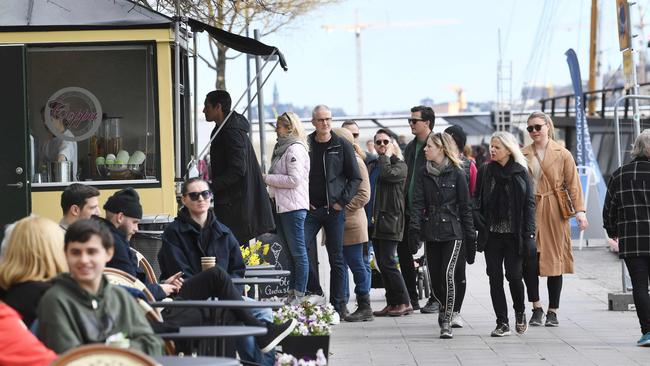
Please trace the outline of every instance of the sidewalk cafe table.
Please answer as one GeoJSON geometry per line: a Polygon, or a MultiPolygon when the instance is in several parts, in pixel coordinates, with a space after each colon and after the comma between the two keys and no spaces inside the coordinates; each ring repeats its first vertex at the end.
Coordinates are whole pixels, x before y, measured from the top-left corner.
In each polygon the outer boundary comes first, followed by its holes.
{"type": "MultiPolygon", "coordinates": [[[[191,341],[214,340],[214,341],[221,340],[221,345],[222,357],[226,350],[225,342],[226,338],[233,338],[247,336],[257,336],[266,334],[267,330],[265,327],[247,326],[198,326],[180,327],[179,332],[163,333],[157,333],[158,336],[166,340],[187,340],[191,341]]],[[[207,345],[201,342],[202,346],[199,346],[199,353],[203,355],[207,354],[207,345]]]]}
{"type": "Polygon", "coordinates": [[[232,358],[220,357],[195,357],[187,356],[183,357],[175,356],[158,356],[153,358],[163,366],[239,366],[242,364],[237,360],[232,358]]]}

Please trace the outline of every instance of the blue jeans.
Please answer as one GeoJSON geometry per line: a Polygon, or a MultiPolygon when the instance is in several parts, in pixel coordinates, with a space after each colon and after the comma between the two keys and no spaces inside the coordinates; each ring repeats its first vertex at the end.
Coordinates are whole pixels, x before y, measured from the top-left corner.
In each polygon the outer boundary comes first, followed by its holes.
{"type": "MultiPolygon", "coordinates": [[[[246,337],[240,337],[236,338],[236,348],[242,360],[257,363],[266,366],[273,366],[275,361],[275,351],[273,350],[267,353],[262,353],[260,348],[257,345],[254,336],[248,336],[246,337]]],[[[266,322],[273,322],[273,315],[271,309],[265,308],[253,308],[249,310],[256,319],[266,322]]],[[[248,301],[253,301],[253,299],[246,297],[241,298],[248,301]]]]}
{"type": "MultiPolygon", "coordinates": [[[[369,263],[367,253],[364,255],[364,247],[367,243],[361,243],[359,244],[343,246],[343,254],[346,265],[352,272],[355,285],[355,294],[358,296],[364,296],[369,294],[371,283],[371,276],[369,263]]],[[[346,302],[349,300],[349,289],[348,282],[346,281],[344,290],[346,302]]]]}
{"type": "Polygon", "coordinates": [[[291,256],[288,269],[291,273],[289,285],[289,288],[304,294],[306,290],[309,265],[307,254],[307,247],[305,243],[304,227],[307,210],[297,210],[288,212],[277,214],[277,233],[284,241],[289,249],[291,256]]]}
{"type": "MultiPolygon", "coordinates": [[[[319,230],[323,227],[326,237],[326,245],[330,266],[330,302],[336,310],[340,312],[346,304],[344,296],[344,284],[347,278],[345,264],[343,258],[342,240],[344,227],[345,215],[344,211],[337,211],[333,209],[321,208],[317,208],[308,212],[305,222],[305,242],[310,243],[314,242],[319,230]]],[[[319,290],[321,286],[317,283],[307,285],[312,292],[319,290]]],[[[318,271],[318,263],[310,263],[311,271],[318,271]]],[[[312,273],[310,279],[314,280],[312,273]]]]}

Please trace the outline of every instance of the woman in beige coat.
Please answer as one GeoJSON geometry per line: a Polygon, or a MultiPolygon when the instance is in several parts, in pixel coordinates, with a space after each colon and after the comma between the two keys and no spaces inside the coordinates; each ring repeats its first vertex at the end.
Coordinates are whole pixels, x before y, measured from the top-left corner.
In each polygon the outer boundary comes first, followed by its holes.
{"type": "Polygon", "coordinates": [[[527,128],[533,143],[521,150],[527,159],[529,173],[535,189],[536,211],[536,233],[537,257],[530,255],[524,263],[524,275],[529,301],[533,303],[533,314],[528,325],[537,326],[542,325],[543,309],[539,297],[539,276],[547,277],[547,283],[549,298],[549,305],[546,317],[545,326],[558,326],[557,314],[562,286],[562,274],[573,273],[573,259],[570,234],[569,220],[563,218],[555,191],[565,186],[577,212],[576,219],[580,230],[584,230],[589,225],[586,218],[581,185],[574,160],[570,152],[555,141],[553,123],[550,117],[542,112],[534,112],[528,117],[527,128]]]}
{"type": "MultiPolygon", "coordinates": [[[[345,317],[345,321],[365,321],[374,320],[369,298],[371,275],[369,264],[364,258],[364,246],[368,241],[367,218],[364,207],[370,200],[370,185],[368,172],[364,162],[365,154],[359,145],[355,144],[353,134],[347,128],[338,128],[333,131],[339,136],[345,139],[353,145],[362,181],[356,194],[345,208],[345,222],[343,240],[343,249],[344,261],[352,273],[355,285],[355,292],[358,306],[355,312],[345,317]]],[[[344,286],[345,300],[349,300],[349,290],[346,279],[344,286]]]]}

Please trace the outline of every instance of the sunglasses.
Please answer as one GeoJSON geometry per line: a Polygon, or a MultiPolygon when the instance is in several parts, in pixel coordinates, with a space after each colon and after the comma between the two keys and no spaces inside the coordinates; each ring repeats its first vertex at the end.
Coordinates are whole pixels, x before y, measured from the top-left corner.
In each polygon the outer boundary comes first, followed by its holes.
{"type": "Polygon", "coordinates": [[[426,121],[423,119],[413,118],[409,118],[408,120],[409,124],[414,124],[420,121],[426,121]]]}
{"type": "Polygon", "coordinates": [[[532,130],[539,131],[543,128],[542,127],[546,125],[546,123],[544,124],[538,124],[527,126],[526,129],[529,133],[531,133],[534,131],[532,130]]]}
{"type": "Polygon", "coordinates": [[[352,134],[355,139],[359,137],[359,133],[352,133],[352,134]]]}
{"type": "Polygon", "coordinates": [[[201,197],[205,200],[209,200],[212,196],[212,192],[209,190],[203,190],[205,191],[197,192],[188,192],[183,195],[190,197],[189,198],[193,201],[198,201],[200,196],[201,197]]]}
{"type": "Polygon", "coordinates": [[[377,140],[376,139],[375,144],[379,146],[384,145],[388,145],[390,142],[390,140],[377,140]]]}

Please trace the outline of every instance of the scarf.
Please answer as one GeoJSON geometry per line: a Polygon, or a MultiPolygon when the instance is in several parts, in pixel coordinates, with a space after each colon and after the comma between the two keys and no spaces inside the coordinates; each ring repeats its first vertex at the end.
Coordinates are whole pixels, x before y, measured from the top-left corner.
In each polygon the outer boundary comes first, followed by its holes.
{"type": "Polygon", "coordinates": [[[305,144],[296,137],[292,136],[287,136],[285,137],[278,137],[277,142],[275,146],[272,154],[271,167],[270,171],[284,154],[288,148],[290,146],[296,143],[305,144]]]}
{"type": "Polygon", "coordinates": [[[489,164],[488,171],[494,182],[494,186],[490,188],[487,203],[486,201],[488,211],[493,217],[493,222],[499,222],[507,220],[515,224],[512,229],[519,230],[517,224],[518,222],[515,208],[519,207],[519,202],[515,202],[519,198],[515,189],[516,189],[514,176],[521,171],[522,167],[511,158],[506,165],[502,166],[496,161],[489,164]],[[513,217],[509,217],[509,213],[513,213],[513,217]]]}
{"type": "Polygon", "coordinates": [[[433,161],[427,161],[426,166],[427,173],[437,177],[447,166],[449,163],[448,157],[444,157],[444,158],[440,165],[437,164],[433,161]]]}

